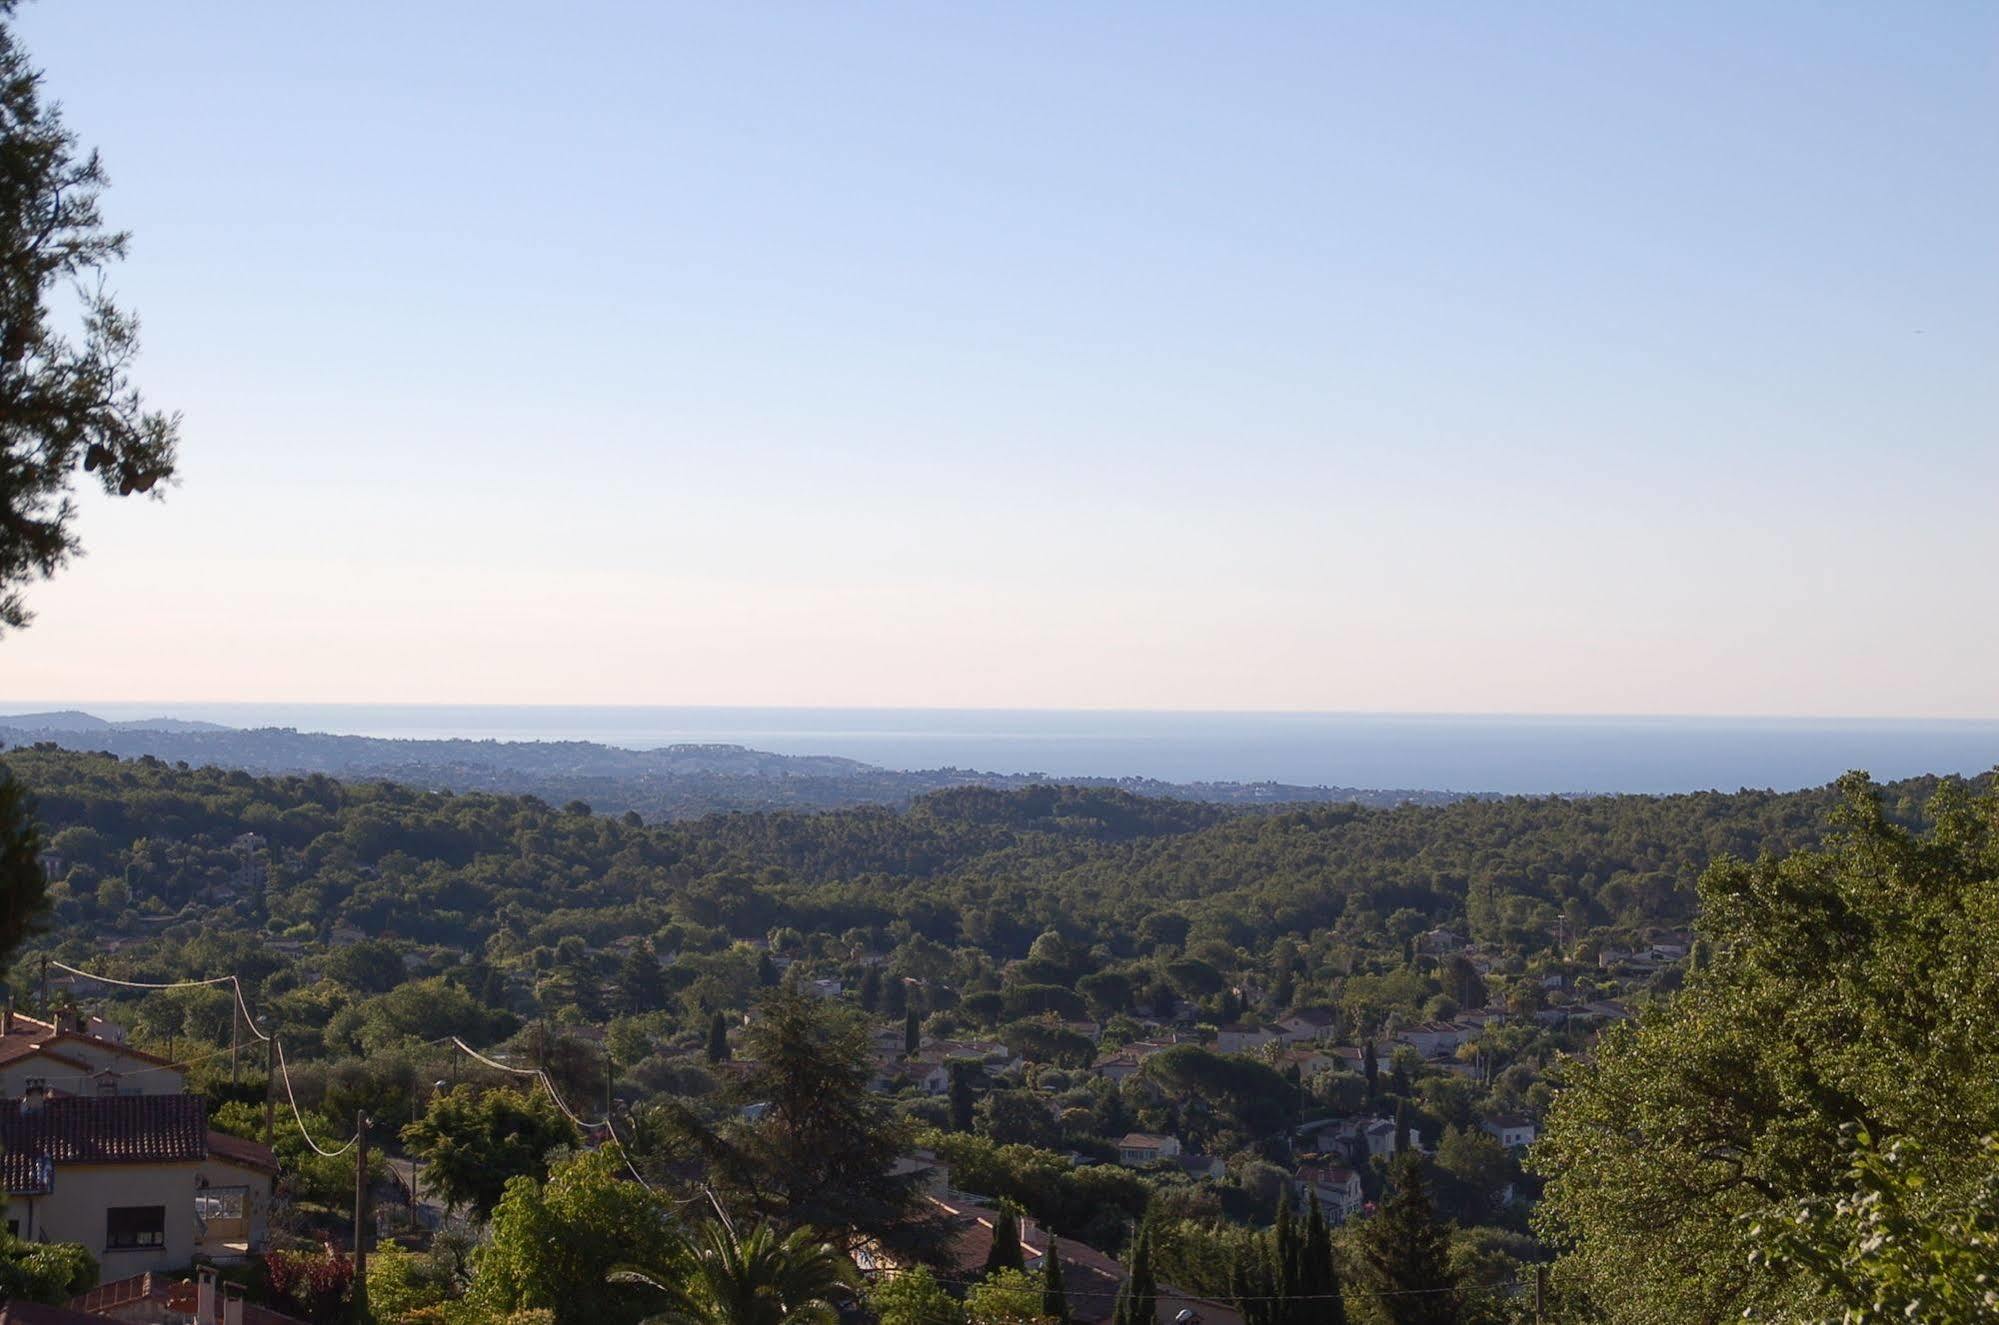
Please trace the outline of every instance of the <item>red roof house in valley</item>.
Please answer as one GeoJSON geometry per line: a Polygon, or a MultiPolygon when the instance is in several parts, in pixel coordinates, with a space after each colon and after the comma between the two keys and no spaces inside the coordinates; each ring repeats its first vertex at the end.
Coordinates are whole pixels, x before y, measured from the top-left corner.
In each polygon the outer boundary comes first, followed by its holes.
{"type": "Polygon", "coordinates": [[[33,1088],[18,1099],[0,1100],[0,1178],[6,1185],[8,1230],[27,1241],[79,1242],[97,1258],[106,1281],[146,1271],[186,1266],[197,1253],[218,1260],[237,1259],[261,1250],[278,1166],[275,1156],[263,1145],[208,1130],[205,1099],[192,1095],[64,1096],[33,1088]]]}

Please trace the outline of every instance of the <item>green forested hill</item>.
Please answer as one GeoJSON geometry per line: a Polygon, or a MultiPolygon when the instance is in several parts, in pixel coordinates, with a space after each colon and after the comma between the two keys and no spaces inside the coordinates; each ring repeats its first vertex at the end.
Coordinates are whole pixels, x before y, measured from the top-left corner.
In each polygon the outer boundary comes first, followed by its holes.
{"type": "MultiPolygon", "coordinates": [[[[1171,911],[1193,922],[1193,935],[1251,948],[1333,927],[1356,940],[1394,926],[1450,924],[1488,941],[1523,943],[1561,919],[1573,933],[1684,922],[1698,872],[1721,853],[1747,858],[1816,841],[1832,799],[1827,792],[1512,799],[1386,810],[1320,806],[1291,812],[1240,812],[1101,789],[953,790],[926,796],[909,809],[735,814],[655,827],[523,797],[409,791],[391,784],[345,784],[321,776],[275,778],[62,751],[13,750],[5,758],[39,800],[47,844],[59,859],[57,930],[194,913],[241,864],[234,839],[255,832],[270,844],[270,884],[261,897],[232,899],[240,919],[276,934],[312,937],[339,923],[412,940],[474,948],[501,929],[538,943],[576,931],[596,942],[680,926],[674,941],[760,937],[775,925],[831,932],[903,929],[1013,958],[1048,926],[1120,953],[1142,946],[1145,917],[1171,911]]],[[[1889,800],[1911,815],[1933,785],[1924,779],[1892,787],[1889,800]]]]}

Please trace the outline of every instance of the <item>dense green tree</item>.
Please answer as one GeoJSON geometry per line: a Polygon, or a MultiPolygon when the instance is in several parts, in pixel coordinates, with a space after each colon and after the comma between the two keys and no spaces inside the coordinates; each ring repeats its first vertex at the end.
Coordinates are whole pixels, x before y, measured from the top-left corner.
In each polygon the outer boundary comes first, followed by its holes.
{"type": "Polygon", "coordinates": [[[618,999],[621,1009],[630,1015],[658,1010],[666,1006],[668,994],[664,970],[655,954],[649,946],[642,944],[633,949],[621,963],[618,976],[618,999]]]}
{"type": "Polygon", "coordinates": [[[1750,1228],[1757,1247],[1751,1260],[1817,1283],[1820,1298],[1838,1303],[1842,1325],[1921,1321],[1926,1325],[1990,1325],[1999,1318],[1999,1141],[1988,1137],[1973,1179],[1932,1173],[1921,1144],[1905,1138],[1882,1146],[1855,1129],[1846,1188],[1834,1197],[1810,1198],[1750,1228]]]}
{"type": "Polygon", "coordinates": [[[395,946],[384,941],[370,939],[332,950],[322,966],[327,978],[338,981],[366,996],[385,993],[408,978],[402,956],[395,946]]]}
{"type": "Polygon", "coordinates": [[[467,1302],[483,1320],[522,1310],[542,1309],[552,1312],[557,1325],[636,1325],[656,1304],[653,1293],[642,1285],[610,1282],[609,1275],[620,1264],[657,1265],[674,1263],[685,1247],[675,1225],[673,1203],[624,1178],[622,1162],[613,1146],[574,1155],[556,1164],[545,1183],[526,1176],[512,1178],[493,1214],[489,1239],[473,1254],[474,1275],[467,1302]]]}
{"type": "Polygon", "coordinates": [[[712,1013],[707,1029],[706,1042],[706,1058],[711,1063],[722,1063],[730,1058],[727,1020],[719,1009],[712,1013]]]}
{"type": "Polygon", "coordinates": [[[866,1301],[880,1325],[966,1325],[965,1309],[936,1279],[928,1267],[919,1264],[896,1272],[882,1274],[868,1290],[866,1301]]]}
{"type": "Polygon", "coordinates": [[[96,152],[82,153],[55,104],[43,100],[41,76],[15,38],[12,0],[0,7],[0,633],[26,625],[25,583],[52,574],[78,550],[71,493],[77,469],[93,472],[109,494],[151,493],[173,474],[180,419],[146,409],[128,373],[138,347],[138,322],[103,290],[100,277],[127,252],[128,236],[104,228],[98,200],[108,180],[96,152]],[[67,312],[77,324],[67,332],[60,324],[67,312]]]}
{"type": "Polygon", "coordinates": [[[1754,1260],[1753,1226],[1785,1218],[1800,1202],[1834,1198],[1850,1185],[1840,1129],[1855,1124],[1883,1141],[1906,1140],[1926,1149],[1932,1179],[1947,1186],[1977,1183],[1985,1170],[1978,1138],[1999,1132],[1999,1047],[1990,1011],[1999,1005],[1999,967],[1989,959],[1991,935],[1999,930],[1999,854],[1993,842],[1999,804],[1941,785],[1928,805],[1933,827],[1924,833],[1891,822],[1878,789],[1858,774],[1845,780],[1834,832],[1826,847],[1747,863],[1723,860],[1703,877],[1701,931],[1713,958],[1668,1005],[1604,1034],[1592,1062],[1574,1065],[1534,1154],[1550,1181],[1538,1217],[1547,1237],[1562,1249],[1556,1284],[1609,1321],[1707,1321],[1745,1313],[1813,1318],[1833,1312],[1817,1282],[1785,1261],[1754,1260]]]}
{"type": "Polygon", "coordinates": [[[991,1275],[969,1288],[966,1294],[966,1311],[969,1325],[1041,1325],[1040,1305],[1041,1287],[1033,1277],[1018,1269],[1007,1269],[991,1275]]]}
{"type": "Polygon", "coordinates": [[[84,1246],[76,1243],[30,1243],[0,1231],[0,1301],[16,1300],[58,1305],[98,1285],[99,1265],[84,1246]]]}
{"type": "Polygon", "coordinates": [[[883,1098],[869,1090],[873,1069],[862,1023],[848,1011],[807,994],[779,988],[761,999],[744,1036],[752,1066],[735,1086],[734,1099],[768,1105],[762,1116],[728,1136],[738,1178],[745,1179],[756,1211],[789,1227],[808,1226],[857,1237],[894,1237],[915,1222],[913,1179],[891,1172],[907,1147],[908,1135],[883,1098]]]}
{"type": "Polygon", "coordinates": [[[490,1215],[503,1196],[510,1181],[517,1176],[543,1177],[550,1152],[578,1140],[573,1126],[543,1097],[502,1089],[479,1091],[463,1087],[436,1094],[424,1116],[402,1128],[402,1137],[414,1155],[423,1161],[425,1186],[450,1206],[471,1208],[482,1219],[490,1215]]]}
{"type": "Polygon", "coordinates": [[[1000,1144],[1025,1144],[1047,1149],[1057,1149],[1063,1141],[1061,1130],[1050,1113],[1045,1097],[1031,1090],[1021,1089],[991,1090],[978,1102],[974,1112],[974,1130],[1000,1144]]]}
{"type": "Polygon", "coordinates": [[[1399,1155],[1391,1171],[1391,1192],[1374,1215],[1359,1223],[1353,1240],[1364,1287],[1373,1294],[1385,1325],[1457,1325],[1464,1304],[1461,1288],[1450,1264],[1449,1238],[1444,1226],[1435,1218],[1416,1154],[1399,1155]]]}

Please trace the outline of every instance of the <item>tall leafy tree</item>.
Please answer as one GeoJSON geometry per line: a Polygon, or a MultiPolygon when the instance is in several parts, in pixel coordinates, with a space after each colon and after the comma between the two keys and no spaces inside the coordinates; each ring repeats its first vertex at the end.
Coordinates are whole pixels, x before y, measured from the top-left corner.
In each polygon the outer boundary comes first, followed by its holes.
{"type": "Polygon", "coordinates": [[[867,1304],[881,1325],[966,1325],[965,1309],[937,1280],[928,1268],[919,1264],[899,1271],[883,1274],[867,1292],[867,1304]]]}
{"type": "Polygon", "coordinates": [[[413,1154],[425,1163],[423,1179],[426,1187],[452,1207],[468,1207],[482,1219],[488,1217],[501,1200],[511,1179],[520,1176],[544,1176],[549,1153],[578,1139],[574,1128],[545,1097],[501,1089],[480,1091],[464,1087],[436,1094],[424,1116],[403,1128],[401,1134],[413,1154]]]}
{"type": "Polygon", "coordinates": [[[1040,1289],[1033,1277],[1020,1270],[1004,1270],[987,1277],[966,1292],[966,1312],[969,1325],[1044,1325],[1039,1312],[1040,1289]]]}
{"type": "Polygon", "coordinates": [[[697,1144],[717,1181],[733,1190],[733,1203],[788,1228],[807,1226],[859,1240],[871,1237],[903,1242],[925,1224],[918,1211],[914,1178],[892,1171],[909,1144],[909,1133],[886,1101],[869,1089],[873,1074],[864,1024],[852,1011],[795,989],[779,987],[760,1000],[744,1033],[746,1058],[752,1065],[730,1091],[734,1103],[764,1105],[758,1116],[712,1130],[686,1110],[677,1112],[675,1125],[697,1144]]]}
{"type": "Polygon", "coordinates": [[[635,1325],[657,1306],[655,1295],[643,1285],[611,1282],[610,1273],[621,1264],[652,1266],[677,1263],[686,1245],[674,1221],[674,1203],[627,1179],[615,1147],[577,1153],[555,1165],[545,1183],[526,1176],[513,1178],[492,1217],[489,1240],[473,1254],[473,1276],[467,1304],[477,1311],[467,1319],[496,1320],[516,1311],[543,1310],[551,1312],[557,1325],[635,1325]]]}
{"type": "Polygon", "coordinates": [[[633,1014],[655,1011],[665,1006],[667,999],[665,974],[656,954],[649,947],[642,944],[634,949],[621,964],[618,977],[619,1003],[623,1011],[633,1014]]]}
{"type": "MultiPolygon", "coordinates": [[[[129,374],[138,346],[138,321],[106,292],[102,283],[108,267],[125,256],[129,236],[104,227],[98,201],[108,179],[96,152],[83,152],[55,105],[43,97],[42,79],[12,30],[13,0],[0,0],[0,635],[28,624],[25,586],[53,574],[79,550],[72,493],[78,469],[95,474],[104,490],[115,495],[152,492],[173,474],[180,424],[178,416],[147,410],[129,374]],[[67,287],[69,295],[60,308],[51,298],[67,287]]],[[[37,859],[39,844],[29,799],[0,766],[0,965],[33,930],[46,904],[46,880],[37,859]]]]}
{"type": "Polygon", "coordinates": [[[1450,1265],[1448,1231],[1434,1216],[1417,1155],[1406,1153],[1397,1157],[1391,1171],[1392,1191],[1375,1215],[1359,1224],[1354,1238],[1365,1287],[1373,1292],[1386,1325],[1458,1325],[1463,1304],[1459,1283],[1450,1265]]]}
{"type": "Polygon", "coordinates": [[[98,201],[108,179],[97,153],[83,151],[54,104],[43,99],[41,78],[12,30],[13,0],[0,0],[0,633],[28,623],[23,588],[30,580],[51,575],[78,550],[72,492],[77,470],[90,471],[111,495],[151,493],[174,473],[180,418],[147,409],[129,374],[138,346],[138,321],[102,288],[107,267],[126,256],[128,235],[104,227],[98,201]],[[74,306],[74,325],[65,329],[63,307],[74,306]],[[51,298],[66,287],[71,294],[60,307],[51,298]]]}
{"type": "Polygon", "coordinates": [[[1999,965],[1991,961],[1991,936],[1999,931],[1999,798],[1972,799],[1956,784],[1940,783],[1930,801],[1928,831],[1891,822],[1872,783],[1857,773],[1843,780],[1833,834],[1823,848],[1714,866],[1701,878],[1701,934],[1712,955],[1669,1006],[1608,1032],[1558,1095],[1533,1161],[1550,1179],[1537,1217],[1544,1235],[1561,1249],[1556,1286],[1607,1321],[1693,1322],[1743,1316],[1821,1319],[1839,1314],[1819,1280],[1788,1260],[1760,1258],[1755,1226],[1780,1222],[1802,1202],[1834,1198],[1851,1187],[1841,1128],[1855,1125],[1885,1145],[1903,1140],[1923,1147],[1934,1197],[1971,1187],[1989,1171],[1979,1138],[1999,1132],[1999,965]]]}
{"type": "Polygon", "coordinates": [[[730,1058],[727,1023],[723,1013],[718,1009],[712,1013],[707,1033],[706,1056],[709,1063],[722,1063],[730,1058]]]}

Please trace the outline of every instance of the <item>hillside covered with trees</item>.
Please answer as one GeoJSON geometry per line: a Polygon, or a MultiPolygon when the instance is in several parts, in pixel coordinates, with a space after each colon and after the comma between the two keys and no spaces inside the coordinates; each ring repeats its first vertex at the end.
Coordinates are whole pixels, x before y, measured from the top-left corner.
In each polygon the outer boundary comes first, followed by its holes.
{"type": "MultiPolygon", "coordinates": [[[[1819,848],[1856,792],[1483,800],[1385,809],[1333,805],[1252,812],[1089,787],[953,788],[896,809],[728,814],[666,825],[523,797],[281,777],[34,747],[6,757],[43,823],[49,925],[14,964],[16,995],[33,1002],[43,953],[54,958],[57,996],[93,1000],[162,1054],[214,1063],[239,1032],[226,988],[121,991],[66,974],[65,966],[150,984],[237,974],[262,1026],[282,1040],[309,1126],[337,1138],[354,1110],[418,1120],[398,1143],[486,1238],[508,1227],[509,1174],[602,1184],[557,1158],[583,1138],[544,1100],[455,1051],[449,1037],[548,1071],[561,1099],[624,1119],[620,1149],[655,1190],[698,1201],[706,1191],[782,1227],[844,1228],[931,1265],[954,1293],[948,1238],[909,1182],[946,1182],[1103,1255],[1140,1259],[1183,1292],[1250,1306],[1294,1215],[1325,1207],[1335,1279],[1363,1317],[1396,1284],[1435,1280],[1463,1320],[1502,1318],[1558,1247],[1576,1249],[1556,1285],[1582,1303],[1621,1277],[1609,1239],[1620,1227],[1565,1176],[1542,1207],[1545,1174],[1615,1164],[1577,1139],[1586,1107],[1558,1103],[1576,1064],[1654,1024],[1687,980],[1706,989],[1717,924],[1755,926],[1716,886],[1819,848]],[[844,1100],[804,1141],[768,1124],[844,1100]],[[1524,1146],[1544,1126],[1573,1158],[1551,1170],[1524,1146]]],[[[283,1134],[298,1229],[338,1210],[349,1180],[283,1134]]],[[[1920,824],[1941,789],[1958,805],[1961,785],[1924,779],[1881,789],[1880,833],[1920,824]]],[[[255,1135],[255,1114],[210,1075],[223,1120],[255,1135]]]]}

